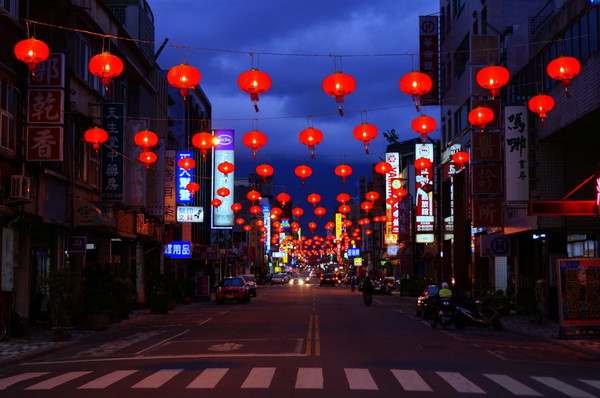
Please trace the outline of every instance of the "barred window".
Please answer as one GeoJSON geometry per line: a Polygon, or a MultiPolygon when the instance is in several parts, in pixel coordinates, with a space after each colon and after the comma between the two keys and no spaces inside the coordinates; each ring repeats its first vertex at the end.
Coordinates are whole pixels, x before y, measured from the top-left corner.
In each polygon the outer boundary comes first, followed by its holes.
{"type": "Polygon", "coordinates": [[[13,152],[16,150],[16,102],[17,92],[13,85],[3,80],[0,80],[0,147],[6,150],[13,152]]]}

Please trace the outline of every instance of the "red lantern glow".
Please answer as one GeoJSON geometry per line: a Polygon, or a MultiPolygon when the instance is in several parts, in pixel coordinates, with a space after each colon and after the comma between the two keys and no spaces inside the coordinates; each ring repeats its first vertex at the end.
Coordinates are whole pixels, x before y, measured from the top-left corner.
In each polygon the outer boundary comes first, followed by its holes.
{"type": "Polygon", "coordinates": [[[322,216],[326,214],[327,210],[323,207],[316,207],[314,210],[314,214],[317,215],[320,220],[322,216]]]}
{"type": "Polygon", "coordinates": [[[233,203],[230,207],[233,212],[236,213],[240,211],[242,209],[242,205],[238,203],[233,203]]]}
{"type": "Polygon", "coordinates": [[[553,79],[561,81],[563,87],[567,97],[571,97],[568,88],[571,83],[571,79],[575,77],[580,73],[581,65],[579,61],[575,57],[560,56],[549,63],[546,70],[549,76],[553,79]]]}
{"type": "Polygon", "coordinates": [[[482,87],[490,90],[492,97],[500,96],[500,88],[506,85],[510,79],[510,75],[509,71],[505,67],[494,65],[490,65],[478,71],[476,78],[478,84],[482,87]]]}
{"type": "Polygon", "coordinates": [[[295,168],[295,173],[301,180],[303,186],[304,184],[305,179],[311,176],[312,174],[312,168],[306,165],[300,165],[295,168]]]}
{"type": "Polygon", "coordinates": [[[205,161],[207,153],[210,150],[218,144],[218,138],[207,132],[199,132],[192,136],[192,145],[200,150],[202,156],[202,160],[205,161]]]}
{"type": "Polygon", "coordinates": [[[157,154],[149,151],[143,151],[145,152],[141,152],[139,156],[139,160],[146,165],[146,168],[149,168],[151,164],[155,162],[158,158],[157,154]]]}
{"type": "Polygon", "coordinates": [[[387,162],[383,161],[378,163],[375,165],[375,172],[377,172],[379,174],[386,174],[392,170],[393,169],[392,165],[387,162]]]}
{"type": "Polygon", "coordinates": [[[276,217],[280,216],[283,212],[281,208],[277,207],[273,207],[272,209],[271,207],[271,215],[275,216],[276,217]]]}
{"type": "Polygon", "coordinates": [[[480,128],[484,129],[487,124],[494,120],[494,113],[492,109],[485,107],[477,107],[469,112],[468,119],[471,124],[480,128]]]}
{"type": "Polygon", "coordinates": [[[259,110],[257,103],[259,100],[259,95],[269,90],[271,86],[271,79],[269,75],[256,69],[252,69],[242,73],[238,78],[238,85],[242,91],[250,94],[250,98],[254,105],[255,111],[258,112],[259,110]]]}
{"type": "Polygon", "coordinates": [[[260,206],[254,205],[249,208],[249,212],[252,214],[257,215],[261,213],[262,213],[262,208],[260,206]]]}
{"type": "Polygon", "coordinates": [[[197,165],[196,164],[195,160],[189,157],[182,157],[178,162],[178,166],[183,169],[185,170],[189,170],[195,167],[197,165]]]}
{"type": "Polygon", "coordinates": [[[120,58],[107,52],[103,52],[92,57],[89,62],[88,67],[90,73],[100,78],[105,88],[105,94],[108,94],[108,88],[111,82],[111,78],[114,78],[118,76],[123,72],[124,66],[120,58]]]}
{"type": "Polygon", "coordinates": [[[374,191],[370,191],[365,194],[366,199],[370,201],[370,202],[374,202],[376,200],[380,197],[379,193],[374,191]]]}
{"type": "Polygon", "coordinates": [[[84,140],[89,143],[93,144],[93,148],[97,151],[100,147],[100,144],[106,142],[108,138],[108,134],[105,130],[98,127],[96,127],[87,130],[84,134],[84,140]]]}
{"type": "Polygon", "coordinates": [[[336,200],[341,203],[344,204],[349,201],[350,201],[350,195],[346,193],[341,193],[336,196],[336,200]]]}
{"type": "Polygon", "coordinates": [[[192,196],[197,192],[200,190],[200,186],[198,183],[194,182],[191,182],[186,185],[186,189],[190,192],[192,196]]]}
{"type": "Polygon", "coordinates": [[[407,190],[403,188],[395,188],[397,189],[392,189],[392,194],[400,198],[401,198],[407,195],[407,190]]]}
{"type": "Polygon", "coordinates": [[[315,146],[321,142],[323,138],[323,134],[320,130],[310,127],[301,131],[299,135],[299,141],[303,144],[308,146],[308,148],[311,152],[311,157],[313,158],[315,157],[314,152],[315,146]]]}
{"type": "Polygon", "coordinates": [[[432,165],[432,163],[430,159],[425,158],[421,157],[421,158],[416,159],[414,163],[414,167],[418,170],[420,170],[431,167],[432,165]]]}
{"type": "Polygon", "coordinates": [[[217,208],[222,205],[222,200],[215,198],[216,199],[212,199],[210,203],[213,207],[217,208]]]}
{"type": "Polygon", "coordinates": [[[244,231],[249,232],[250,232],[252,228],[250,225],[246,225],[243,227],[244,231]]]}
{"type": "Polygon", "coordinates": [[[147,130],[142,130],[134,135],[134,143],[139,146],[142,147],[144,151],[148,151],[148,149],[157,145],[159,139],[157,134],[151,131],[147,130]]]}
{"type": "Polygon", "coordinates": [[[314,232],[316,229],[317,228],[317,224],[314,222],[310,222],[308,223],[308,227],[314,234],[314,232]]]}
{"type": "Polygon", "coordinates": [[[314,193],[311,194],[307,196],[307,201],[315,206],[316,206],[317,203],[321,201],[321,195],[314,193]]]}
{"type": "Polygon", "coordinates": [[[433,84],[431,77],[427,74],[416,71],[414,71],[404,75],[400,80],[399,85],[402,92],[408,95],[411,95],[415,104],[417,111],[419,111],[419,107],[421,96],[431,91],[433,84]]]}
{"type": "Polygon", "coordinates": [[[553,109],[555,102],[552,97],[547,95],[540,94],[531,98],[528,103],[528,106],[531,111],[538,113],[541,120],[541,124],[544,125],[544,118],[547,117],[547,112],[553,109]]]}
{"type": "Polygon", "coordinates": [[[261,196],[260,192],[259,192],[255,190],[250,190],[246,195],[247,199],[254,203],[255,202],[260,199],[261,196]]]}
{"type": "Polygon", "coordinates": [[[259,131],[254,130],[247,133],[243,136],[243,144],[251,149],[253,159],[256,159],[256,154],[258,149],[266,145],[267,141],[267,136],[263,133],[259,131]]]}
{"type": "Polygon", "coordinates": [[[286,206],[284,205],[291,200],[291,198],[289,194],[282,192],[276,196],[276,200],[280,202],[282,206],[286,206]]]}
{"type": "Polygon", "coordinates": [[[235,223],[239,225],[243,225],[245,222],[246,221],[242,218],[237,218],[236,220],[235,218],[235,223]]]}
{"type": "Polygon", "coordinates": [[[29,70],[33,73],[37,70],[37,65],[47,59],[50,53],[49,47],[43,41],[32,38],[22,40],[17,43],[14,48],[14,53],[17,59],[22,62],[27,64],[29,70]]]}
{"type": "Polygon", "coordinates": [[[258,175],[262,176],[263,181],[266,181],[268,177],[273,175],[274,171],[273,167],[267,164],[262,164],[258,166],[257,166],[255,170],[258,175]]]}
{"type": "Polygon", "coordinates": [[[457,164],[461,166],[468,162],[470,158],[469,153],[462,151],[461,151],[452,155],[452,161],[457,164]]]}
{"type": "Polygon", "coordinates": [[[346,181],[346,177],[352,174],[352,168],[347,165],[343,164],[337,166],[334,171],[337,176],[341,177],[343,183],[347,182],[346,181]]]}
{"type": "Polygon", "coordinates": [[[411,125],[412,129],[416,132],[420,134],[424,138],[430,133],[437,128],[437,123],[435,119],[429,116],[422,115],[412,120],[411,125]]]}
{"type": "Polygon", "coordinates": [[[365,211],[367,213],[373,208],[373,204],[371,202],[365,201],[367,202],[362,202],[360,205],[361,209],[365,211]]]}
{"type": "Polygon", "coordinates": [[[341,116],[343,114],[343,110],[341,104],[344,100],[344,96],[351,94],[355,90],[356,86],[355,79],[351,76],[347,74],[341,72],[337,72],[333,74],[328,76],[323,80],[322,84],[322,88],[325,92],[327,94],[335,97],[338,104],[338,110],[341,116]]]}
{"type": "Polygon", "coordinates": [[[343,204],[338,207],[338,212],[343,213],[341,214],[346,214],[350,212],[351,211],[351,207],[349,205],[343,204]]]}
{"type": "Polygon", "coordinates": [[[378,130],[375,125],[366,123],[362,123],[354,128],[353,133],[353,137],[358,140],[363,142],[366,154],[369,154],[369,145],[370,141],[374,139],[378,134],[378,130]]]}
{"type": "Polygon", "coordinates": [[[185,97],[188,95],[189,89],[193,88],[198,85],[201,79],[201,74],[199,70],[189,65],[185,64],[181,64],[170,68],[167,74],[167,79],[169,84],[174,87],[179,89],[182,96],[185,97]]]}
{"type": "Polygon", "coordinates": [[[225,187],[220,187],[222,188],[217,189],[216,194],[222,197],[226,197],[230,195],[230,193],[231,193],[229,189],[225,187]]]}
{"type": "Polygon", "coordinates": [[[388,198],[387,198],[385,202],[389,205],[392,206],[397,203],[398,203],[399,200],[398,197],[392,196],[388,198]]]}
{"type": "Polygon", "coordinates": [[[230,172],[231,173],[235,171],[235,165],[229,162],[225,161],[226,162],[219,163],[218,167],[217,165],[217,170],[225,175],[226,178],[230,172]]]}
{"type": "Polygon", "coordinates": [[[292,209],[292,214],[298,218],[302,216],[304,214],[304,210],[301,208],[297,207],[292,209]]]}

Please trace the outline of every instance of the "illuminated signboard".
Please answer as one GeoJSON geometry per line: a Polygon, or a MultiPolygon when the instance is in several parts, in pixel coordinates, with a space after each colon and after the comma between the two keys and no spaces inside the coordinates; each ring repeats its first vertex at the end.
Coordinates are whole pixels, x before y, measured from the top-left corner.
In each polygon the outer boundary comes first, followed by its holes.
{"type": "Polygon", "coordinates": [[[347,256],[350,257],[359,257],[360,255],[360,248],[348,248],[347,252],[347,256]]]}
{"type": "Polygon", "coordinates": [[[211,208],[213,213],[212,222],[212,227],[218,229],[228,229],[233,227],[234,223],[234,213],[231,207],[234,201],[234,172],[230,173],[226,176],[217,169],[218,165],[224,162],[235,163],[234,158],[234,130],[213,130],[213,135],[218,138],[219,143],[214,150],[214,160],[212,170],[212,198],[219,198],[222,202],[221,206],[211,208]],[[230,195],[221,198],[216,191],[220,188],[226,188],[230,190],[230,195]]]}
{"type": "Polygon", "coordinates": [[[171,258],[191,258],[192,253],[191,246],[191,242],[183,241],[173,241],[173,242],[166,244],[164,250],[164,255],[171,258]]]}
{"type": "Polygon", "coordinates": [[[280,222],[281,228],[285,229],[289,229],[291,228],[290,224],[290,220],[288,219],[281,219],[280,222]]]}
{"type": "Polygon", "coordinates": [[[193,181],[193,168],[187,170],[182,168],[178,164],[179,160],[184,158],[189,157],[193,159],[193,152],[190,151],[186,152],[178,152],[175,164],[176,172],[176,202],[180,204],[187,204],[193,202],[193,198],[190,191],[187,189],[187,185],[193,181]]]}
{"type": "Polygon", "coordinates": [[[415,210],[416,216],[416,234],[417,232],[416,242],[433,242],[434,222],[434,204],[433,200],[434,174],[434,151],[433,144],[420,143],[415,146],[415,158],[425,158],[431,160],[431,165],[415,171],[416,175],[415,179],[416,201],[416,206],[415,210]],[[419,236],[419,234],[427,234],[432,236],[419,236]]]}
{"type": "Polygon", "coordinates": [[[203,207],[189,206],[177,206],[177,222],[204,222],[204,212],[203,207]]]}
{"type": "MultiPolygon", "coordinates": [[[[393,167],[386,175],[386,199],[391,198],[393,189],[401,188],[402,183],[400,171],[399,153],[386,153],[385,157],[386,161],[393,167]],[[400,186],[392,186],[395,184],[400,186]]],[[[399,232],[399,217],[398,213],[399,209],[399,203],[389,204],[386,201],[386,214],[388,218],[387,225],[389,228],[390,233],[387,235],[397,235],[399,232]]],[[[397,241],[397,236],[390,236],[389,239],[393,241],[397,241]]]]}

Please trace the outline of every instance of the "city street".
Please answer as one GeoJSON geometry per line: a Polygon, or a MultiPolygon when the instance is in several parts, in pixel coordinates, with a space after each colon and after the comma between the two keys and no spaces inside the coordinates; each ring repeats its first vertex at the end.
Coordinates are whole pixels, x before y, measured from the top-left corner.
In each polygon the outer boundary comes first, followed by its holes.
{"type": "Polygon", "coordinates": [[[490,397],[525,396],[569,397],[592,397],[600,395],[600,364],[597,359],[557,344],[505,331],[471,328],[463,330],[432,328],[430,322],[415,317],[414,298],[391,296],[375,296],[372,307],[364,306],[360,293],[351,293],[347,284],[333,287],[313,285],[267,285],[258,287],[258,296],[248,304],[195,303],[179,313],[153,317],[86,339],[84,344],[74,344],[39,357],[0,368],[0,396],[13,397],[150,397],[154,396],[253,397],[258,393],[263,397],[399,397],[453,397],[485,394],[490,397]]]}

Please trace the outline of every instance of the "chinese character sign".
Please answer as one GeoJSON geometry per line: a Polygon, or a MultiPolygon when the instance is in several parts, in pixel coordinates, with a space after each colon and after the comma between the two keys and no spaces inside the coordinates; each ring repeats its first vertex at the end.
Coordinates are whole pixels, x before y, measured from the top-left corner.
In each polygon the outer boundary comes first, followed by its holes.
{"type": "Polygon", "coordinates": [[[527,118],[527,110],[525,106],[507,106],[505,109],[505,140],[504,144],[505,150],[506,195],[507,205],[514,204],[523,203],[529,200],[529,148],[527,118]]]}
{"type": "Polygon", "coordinates": [[[434,229],[434,207],[433,203],[434,171],[434,151],[433,144],[417,144],[415,148],[415,158],[428,158],[431,162],[431,166],[415,170],[415,181],[416,203],[415,213],[416,215],[416,233],[433,233],[434,229]]]}
{"type": "Polygon", "coordinates": [[[424,73],[430,76],[433,84],[431,91],[423,96],[421,103],[424,105],[439,105],[439,78],[439,66],[438,31],[439,21],[437,16],[419,16],[420,56],[420,72],[424,73]]]}
{"type": "Polygon", "coordinates": [[[103,202],[123,202],[123,157],[125,118],[124,107],[124,103],[107,103],[102,105],[102,114],[103,128],[108,132],[108,139],[106,144],[109,148],[102,148],[102,196],[103,202]]]}
{"type": "Polygon", "coordinates": [[[234,172],[230,173],[226,176],[217,170],[217,165],[224,162],[228,162],[234,164],[234,130],[213,130],[214,136],[218,138],[219,143],[214,150],[214,159],[212,171],[213,175],[212,197],[222,199],[222,204],[218,207],[212,207],[213,216],[212,220],[214,228],[231,228],[234,223],[234,214],[230,207],[234,201],[234,172]],[[223,197],[219,197],[217,190],[223,187],[230,190],[230,195],[223,197]]]}
{"type": "Polygon", "coordinates": [[[561,326],[600,326],[600,259],[559,259],[558,262],[560,317],[561,326]]]}
{"type": "Polygon", "coordinates": [[[179,204],[188,204],[193,202],[192,193],[187,189],[187,185],[192,182],[195,182],[193,178],[194,168],[187,169],[181,168],[178,164],[179,160],[188,157],[193,159],[193,152],[189,151],[184,152],[177,152],[177,158],[175,163],[176,177],[176,186],[175,190],[176,198],[176,202],[179,204]]]}
{"type": "Polygon", "coordinates": [[[173,241],[173,242],[166,244],[164,250],[164,255],[171,258],[192,258],[191,242],[183,241],[173,241]]]}
{"type": "Polygon", "coordinates": [[[65,74],[64,72],[65,58],[64,54],[60,53],[51,53],[45,61],[38,64],[35,74],[28,74],[29,84],[30,87],[59,87],[64,88],[65,74]]]}
{"type": "MultiPolygon", "coordinates": [[[[385,157],[386,161],[393,167],[386,175],[386,199],[393,197],[392,192],[394,188],[401,188],[401,186],[393,187],[393,182],[401,185],[402,181],[399,177],[400,172],[399,171],[400,166],[399,157],[400,159],[399,153],[392,152],[394,153],[386,153],[385,157]]],[[[386,213],[388,217],[388,223],[391,227],[391,234],[397,234],[399,229],[398,212],[398,203],[394,204],[388,204],[386,201],[386,213]]]]}
{"type": "Polygon", "coordinates": [[[176,168],[177,156],[176,151],[170,150],[165,151],[164,171],[164,223],[175,223],[176,209],[176,168]]]}
{"type": "Polygon", "coordinates": [[[30,161],[63,161],[63,127],[54,126],[36,127],[27,127],[27,159],[30,161]]]}

